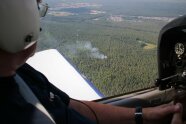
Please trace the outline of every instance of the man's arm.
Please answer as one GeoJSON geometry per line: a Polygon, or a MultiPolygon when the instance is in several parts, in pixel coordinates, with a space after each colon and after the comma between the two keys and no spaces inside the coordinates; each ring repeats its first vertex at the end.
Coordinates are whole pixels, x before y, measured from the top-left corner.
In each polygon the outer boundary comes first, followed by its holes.
{"type": "MultiPolygon", "coordinates": [[[[135,124],[134,121],[134,117],[135,109],[133,108],[128,108],[118,107],[110,105],[105,104],[101,104],[93,102],[84,101],[82,102],[92,108],[96,115],[98,119],[99,123],[100,124],[120,124],[125,122],[127,124],[135,124]]],[[[70,103],[70,107],[74,109],[83,115],[87,117],[92,120],[96,120],[95,115],[91,112],[89,108],[83,104],[77,101],[71,100],[70,103]]]]}
{"type": "MultiPolygon", "coordinates": [[[[88,118],[92,120],[96,120],[96,118],[92,111],[85,105],[87,105],[95,112],[99,122],[99,124],[125,124],[123,123],[130,124],[135,124],[134,113],[135,113],[135,109],[133,108],[120,107],[104,104],[96,103],[94,102],[82,101],[83,103],[74,100],[70,100],[70,104],[69,106],[88,118]]],[[[180,119],[181,108],[180,106],[182,105],[165,104],[167,105],[163,105],[156,107],[148,108],[144,108],[143,111],[143,120],[144,124],[160,124],[161,120],[165,119],[167,116],[172,114],[176,113],[176,115],[174,118],[174,120],[180,119]]],[[[182,124],[180,123],[174,123],[175,121],[171,124],[182,124]]],[[[180,122],[182,122],[181,119],[180,122]]]]}

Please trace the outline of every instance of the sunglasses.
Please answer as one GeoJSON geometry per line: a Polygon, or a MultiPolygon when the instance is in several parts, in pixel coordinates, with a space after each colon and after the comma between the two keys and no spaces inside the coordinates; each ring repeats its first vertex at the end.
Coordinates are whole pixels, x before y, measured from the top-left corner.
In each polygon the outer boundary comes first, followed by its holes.
{"type": "Polygon", "coordinates": [[[40,15],[40,17],[45,17],[49,7],[47,3],[38,3],[38,8],[40,15]]]}

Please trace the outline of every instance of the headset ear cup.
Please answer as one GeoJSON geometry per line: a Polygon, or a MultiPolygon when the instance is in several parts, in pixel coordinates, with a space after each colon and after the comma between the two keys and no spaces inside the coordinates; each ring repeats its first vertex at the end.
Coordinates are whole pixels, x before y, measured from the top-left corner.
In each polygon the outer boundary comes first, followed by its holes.
{"type": "Polygon", "coordinates": [[[0,17],[1,15],[0,24],[0,49],[11,53],[15,53],[27,48],[28,48],[28,46],[37,40],[39,36],[40,28],[40,18],[39,14],[38,7],[36,0],[15,0],[9,1],[11,0],[6,0],[1,3],[0,6],[0,17]]]}

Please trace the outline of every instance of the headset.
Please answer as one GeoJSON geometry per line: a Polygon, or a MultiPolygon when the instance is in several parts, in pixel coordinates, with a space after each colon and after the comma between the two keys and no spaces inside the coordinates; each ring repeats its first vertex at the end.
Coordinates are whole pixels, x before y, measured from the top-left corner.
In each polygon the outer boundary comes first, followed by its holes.
{"type": "Polygon", "coordinates": [[[36,0],[1,0],[0,9],[0,49],[7,52],[12,53],[16,53],[25,49],[26,49],[34,44],[37,40],[39,36],[40,28],[40,15],[46,14],[46,12],[48,8],[44,6],[45,11],[39,9],[41,9],[41,8],[37,2],[36,0]]]}

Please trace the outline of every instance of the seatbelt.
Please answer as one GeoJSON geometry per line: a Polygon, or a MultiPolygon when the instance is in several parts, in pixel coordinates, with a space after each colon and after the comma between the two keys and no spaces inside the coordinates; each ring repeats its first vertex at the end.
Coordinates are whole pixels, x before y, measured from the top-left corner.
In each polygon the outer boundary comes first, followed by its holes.
{"type": "Polygon", "coordinates": [[[32,124],[56,124],[52,117],[51,116],[40,102],[38,99],[27,85],[21,77],[17,74],[16,73],[15,79],[17,84],[18,84],[20,92],[24,99],[29,103],[36,107],[36,111],[34,113],[32,121],[32,124]]]}

